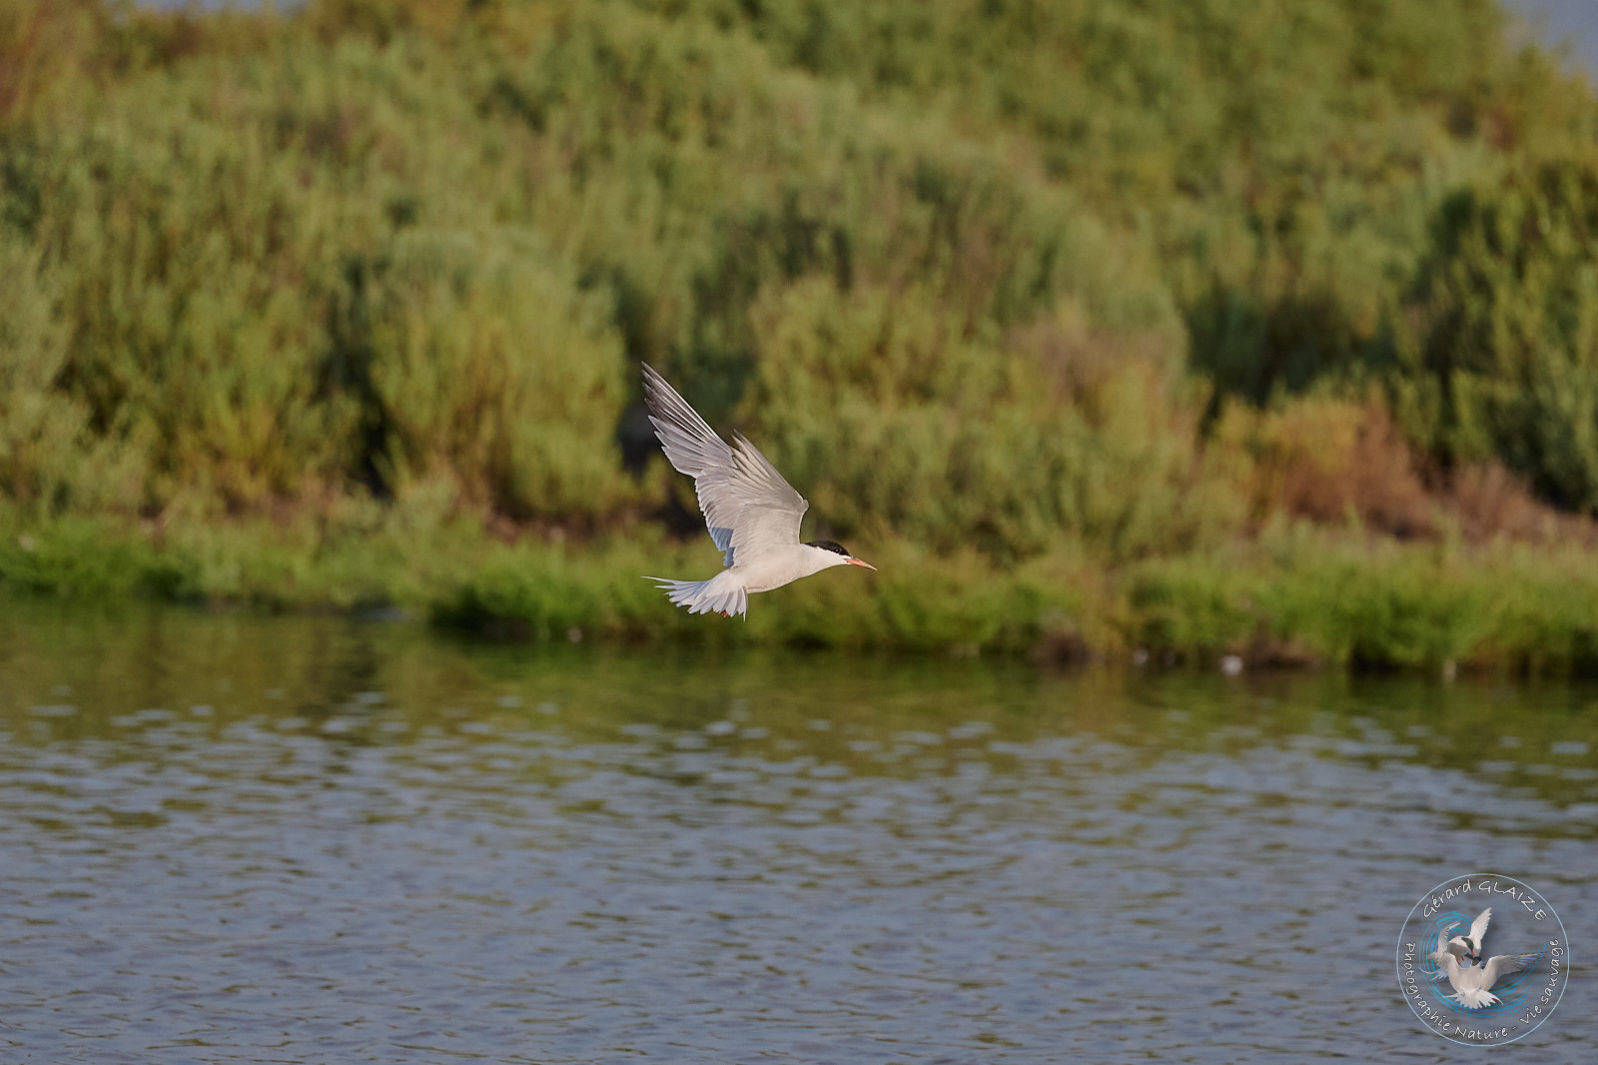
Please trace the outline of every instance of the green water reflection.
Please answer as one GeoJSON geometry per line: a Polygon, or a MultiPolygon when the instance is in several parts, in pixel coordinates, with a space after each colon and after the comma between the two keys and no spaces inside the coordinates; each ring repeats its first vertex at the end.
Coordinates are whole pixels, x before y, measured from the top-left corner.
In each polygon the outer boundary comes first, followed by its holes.
{"type": "MultiPolygon", "coordinates": [[[[330,744],[400,746],[429,735],[485,738],[520,732],[557,732],[566,743],[701,744],[774,762],[797,759],[811,771],[886,776],[952,771],[976,758],[1001,771],[1017,747],[1043,737],[1067,735],[1102,743],[1101,756],[1136,769],[1173,752],[1239,753],[1263,745],[1291,744],[1374,768],[1403,762],[1487,779],[1504,794],[1529,796],[1579,814],[1598,801],[1598,690],[1590,686],[1281,674],[1251,677],[1099,670],[1048,672],[1024,663],[769,652],[696,652],[619,647],[530,647],[461,642],[408,622],[365,622],[333,617],[280,618],[139,607],[95,608],[24,599],[0,605],[0,731],[15,745],[90,740],[110,743],[119,759],[141,757],[140,733],[179,721],[191,732],[219,736],[244,723],[321,736],[330,744]]],[[[1598,818],[1570,817],[1567,831],[1598,818]]]]}

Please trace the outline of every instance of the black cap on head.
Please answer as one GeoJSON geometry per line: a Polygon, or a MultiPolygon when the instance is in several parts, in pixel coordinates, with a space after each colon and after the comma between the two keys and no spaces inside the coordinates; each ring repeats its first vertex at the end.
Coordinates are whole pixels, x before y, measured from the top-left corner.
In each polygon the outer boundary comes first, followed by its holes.
{"type": "Polygon", "coordinates": [[[830,551],[848,557],[852,557],[848,551],[840,544],[834,541],[827,540],[808,541],[806,545],[830,551]]]}

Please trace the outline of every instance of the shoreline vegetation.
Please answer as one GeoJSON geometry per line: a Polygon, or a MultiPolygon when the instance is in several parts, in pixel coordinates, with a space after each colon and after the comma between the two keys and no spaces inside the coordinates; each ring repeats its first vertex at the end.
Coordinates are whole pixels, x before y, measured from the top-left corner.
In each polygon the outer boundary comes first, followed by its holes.
{"type": "Polygon", "coordinates": [[[1224,0],[1165,5],[676,0],[504,2],[313,0],[285,11],[172,11],[83,0],[0,0],[0,596],[141,597],[276,610],[401,610],[445,625],[529,639],[757,643],[1185,664],[1598,674],[1598,98],[1541,49],[1513,44],[1492,0],[1302,0],[1268,18],[1224,0]],[[638,362],[658,366],[717,427],[753,438],[811,501],[808,534],[843,539],[881,570],[821,576],[757,598],[747,624],[681,614],[641,576],[704,577],[720,562],[695,514],[690,486],[659,457],[639,404],[638,362]]]}
{"type": "Polygon", "coordinates": [[[642,573],[694,574],[720,561],[710,545],[670,540],[657,531],[637,541],[501,544],[475,528],[435,529],[419,537],[396,527],[331,537],[287,537],[275,527],[214,529],[161,542],[93,521],[57,523],[28,532],[6,531],[0,546],[0,610],[7,595],[46,595],[101,601],[143,597],[207,607],[425,618],[440,626],[512,640],[650,642],[727,646],[756,644],[940,654],[1025,656],[1045,664],[1109,662],[1214,668],[1230,657],[1245,668],[1404,670],[1451,677],[1461,671],[1548,677],[1598,675],[1598,575],[1586,548],[1401,543],[1301,525],[1281,528],[1224,553],[1141,560],[1107,571],[1084,554],[1046,556],[997,570],[979,553],[940,557],[900,540],[875,544],[880,573],[798,583],[758,599],[746,622],[674,611],[642,573]]]}

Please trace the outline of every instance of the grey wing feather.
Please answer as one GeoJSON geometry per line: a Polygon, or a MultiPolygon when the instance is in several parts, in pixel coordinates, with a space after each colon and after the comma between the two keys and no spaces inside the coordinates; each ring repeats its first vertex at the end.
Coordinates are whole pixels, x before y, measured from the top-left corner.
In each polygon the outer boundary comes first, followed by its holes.
{"type": "Polygon", "coordinates": [[[735,432],[733,449],[742,487],[748,500],[738,514],[732,539],[732,552],[735,559],[740,552],[752,553],[769,546],[798,543],[801,521],[809,504],[782,476],[754,444],[735,432]]]}
{"type": "Polygon", "coordinates": [[[662,449],[675,469],[695,478],[696,495],[712,539],[724,554],[724,566],[732,565],[740,548],[747,549],[774,543],[797,543],[800,523],[808,504],[755,446],[737,433],[730,448],[656,370],[644,363],[643,369],[645,402],[662,449]]]}
{"type": "Polygon", "coordinates": [[[1521,954],[1519,955],[1501,955],[1490,958],[1484,965],[1482,987],[1489,989],[1500,979],[1531,967],[1538,961],[1540,954],[1521,954]]]}
{"type": "Polygon", "coordinates": [[[1482,942],[1490,921],[1492,912],[1491,908],[1486,908],[1476,917],[1471,926],[1470,937],[1476,944],[1479,952],[1482,942]]]}
{"type": "Polygon", "coordinates": [[[731,537],[736,508],[726,505],[725,493],[707,490],[725,480],[725,473],[734,466],[733,453],[727,445],[657,371],[643,363],[644,397],[656,435],[668,460],[677,471],[695,478],[696,494],[710,534],[717,547],[724,552],[724,565],[731,565],[731,537]]]}

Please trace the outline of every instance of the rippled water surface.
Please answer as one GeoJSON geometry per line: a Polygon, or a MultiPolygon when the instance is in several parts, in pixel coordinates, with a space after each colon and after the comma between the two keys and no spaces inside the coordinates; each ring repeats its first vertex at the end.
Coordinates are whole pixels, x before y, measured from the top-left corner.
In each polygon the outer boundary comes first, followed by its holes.
{"type": "Polygon", "coordinates": [[[1572,981],[1556,1016],[1506,1052],[1537,1062],[1594,1061],[1595,982],[1588,974],[1598,898],[1598,690],[1561,686],[1045,672],[1021,664],[461,644],[408,624],[87,610],[0,602],[0,1060],[39,1062],[197,1061],[862,1062],[1453,1060],[1465,1052],[1420,1028],[1393,981],[1394,939],[1414,901],[1443,878],[1486,868],[1530,881],[1558,906],[1575,947],[1572,981]]]}

